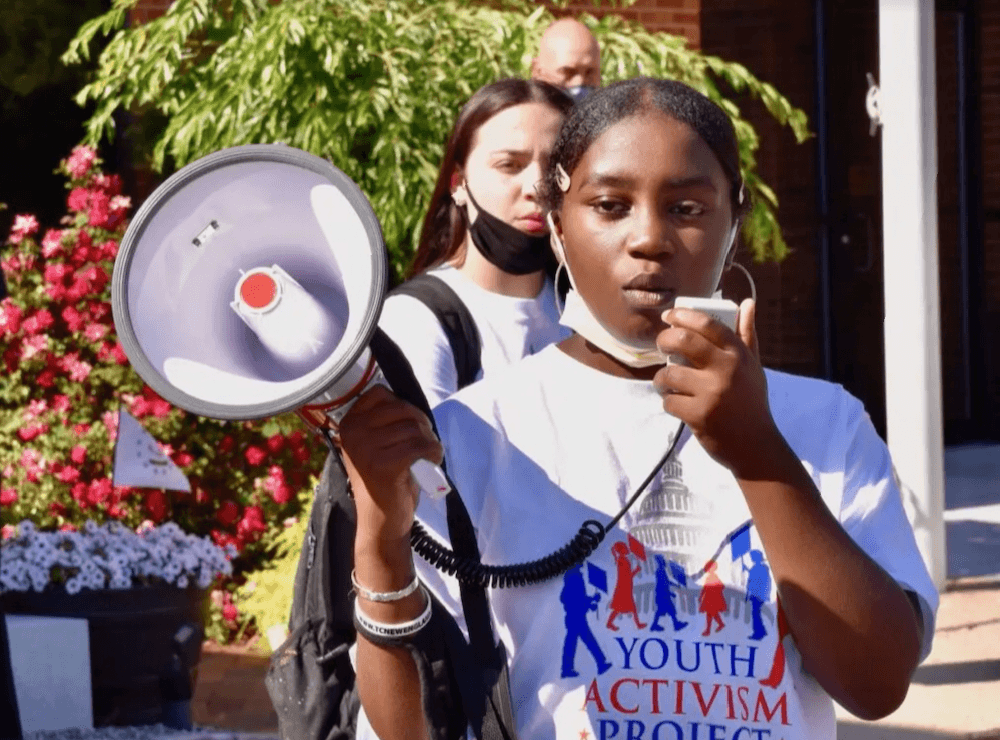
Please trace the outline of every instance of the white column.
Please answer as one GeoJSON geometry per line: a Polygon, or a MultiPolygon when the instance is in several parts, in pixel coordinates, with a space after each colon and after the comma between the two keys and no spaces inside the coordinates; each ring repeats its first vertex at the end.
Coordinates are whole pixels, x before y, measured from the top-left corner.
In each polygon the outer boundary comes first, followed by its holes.
{"type": "Polygon", "coordinates": [[[947,577],[944,521],[943,424],[941,388],[940,319],[938,253],[934,0],[879,0],[879,84],[881,89],[884,251],[886,394],[888,445],[908,498],[918,545],[937,587],[941,590],[947,577]]]}

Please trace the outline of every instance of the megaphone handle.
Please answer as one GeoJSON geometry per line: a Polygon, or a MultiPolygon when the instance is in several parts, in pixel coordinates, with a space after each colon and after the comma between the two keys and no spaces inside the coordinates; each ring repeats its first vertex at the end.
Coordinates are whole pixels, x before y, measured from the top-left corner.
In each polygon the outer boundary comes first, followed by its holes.
{"type": "MultiPolygon", "coordinates": [[[[433,499],[439,499],[445,496],[451,489],[443,470],[432,462],[425,459],[419,459],[410,466],[411,473],[418,487],[433,499]]],[[[376,364],[373,376],[371,380],[362,391],[366,390],[377,382],[392,390],[382,371],[376,364]]]]}

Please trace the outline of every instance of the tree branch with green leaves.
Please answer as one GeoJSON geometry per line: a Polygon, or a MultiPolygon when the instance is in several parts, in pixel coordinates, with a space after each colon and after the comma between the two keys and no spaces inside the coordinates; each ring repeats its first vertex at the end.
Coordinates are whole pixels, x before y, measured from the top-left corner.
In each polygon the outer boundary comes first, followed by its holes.
{"type": "MultiPolygon", "coordinates": [[[[479,87],[504,77],[526,77],[542,31],[555,19],[546,8],[524,0],[484,3],[473,0],[281,0],[175,0],[163,17],[127,28],[128,12],[139,0],[114,0],[110,11],[84,24],[62,58],[67,64],[96,63],[91,81],[76,95],[78,104],[95,103],[95,112],[86,124],[85,142],[96,145],[115,134],[115,113],[127,112],[136,118],[160,121],[145,156],[152,170],[165,174],[218,149],[251,143],[285,143],[329,160],[355,181],[368,196],[381,222],[396,277],[401,277],[419,239],[420,224],[430,196],[447,136],[464,101],[479,87]],[[96,60],[91,60],[91,48],[99,34],[109,40],[96,60]]],[[[640,74],[684,81],[721,105],[733,120],[740,143],[741,166],[754,206],[743,227],[743,237],[756,260],[783,258],[788,249],[777,221],[778,198],[756,173],[757,133],[724,91],[754,98],[801,143],[809,137],[806,115],[769,84],[758,79],[743,66],[688,48],[683,37],[648,32],[639,24],[610,13],[599,20],[583,15],[602,47],[602,74],[606,83],[640,74]]]]}

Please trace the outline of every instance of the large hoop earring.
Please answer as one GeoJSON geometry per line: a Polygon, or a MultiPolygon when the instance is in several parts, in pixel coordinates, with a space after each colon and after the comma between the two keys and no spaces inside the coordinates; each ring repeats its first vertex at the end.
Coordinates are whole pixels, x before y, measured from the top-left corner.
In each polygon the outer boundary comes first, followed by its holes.
{"type": "Polygon", "coordinates": [[[734,267],[741,271],[748,281],[751,289],[751,298],[756,305],[757,299],[757,295],[755,283],[753,278],[749,271],[744,266],[737,262],[733,261],[730,265],[731,268],[734,267]]]}
{"type": "Polygon", "coordinates": [[[565,308],[565,304],[560,299],[559,281],[563,270],[565,270],[565,261],[559,261],[553,277],[554,298],[558,314],[561,318],[565,308]]]}

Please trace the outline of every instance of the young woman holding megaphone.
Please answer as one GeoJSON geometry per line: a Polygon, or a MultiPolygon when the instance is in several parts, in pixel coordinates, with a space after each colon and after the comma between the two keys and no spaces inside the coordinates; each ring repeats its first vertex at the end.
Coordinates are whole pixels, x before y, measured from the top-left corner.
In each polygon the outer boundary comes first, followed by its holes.
{"type": "MultiPolygon", "coordinates": [[[[903,509],[887,451],[859,402],[834,384],[761,369],[752,299],[742,303],[735,330],[699,311],[673,307],[678,296],[712,297],[736,250],[735,234],[746,206],[733,127],[721,108],[681,83],[640,78],[605,87],[578,103],[562,127],[546,168],[541,198],[553,220],[552,244],[572,283],[563,318],[575,332],[570,337],[451,397],[433,410],[440,443],[426,417],[382,387],[365,393],[341,422],[340,441],[357,505],[355,623],[359,626],[357,681],[363,707],[358,738],[430,738],[425,719],[440,697],[422,694],[419,671],[408,650],[428,621],[430,596],[464,625],[463,606],[455,579],[412,555],[410,532],[417,523],[443,542],[449,532],[444,500],[420,497],[407,470],[417,458],[443,462],[469,512],[484,564],[542,562],[574,537],[582,521],[595,528],[580,557],[551,568],[524,567],[520,587],[494,579],[489,594],[489,614],[506,655],[516,730],[521,740],[600,738],[835,738],[834,699],[865,720],[887,715],[902,703],[917,663],[929,652],[937,598],[903,509]],[[659,626],[653,616],[674,613],[674,628],[659,626]],[[698,605],[712,611],[706,636],[698,605]],[[635,619],[608,619],[625,610],[635,619]]],[[[456,665],[456,681],[476,680],[456,665]]]]}

